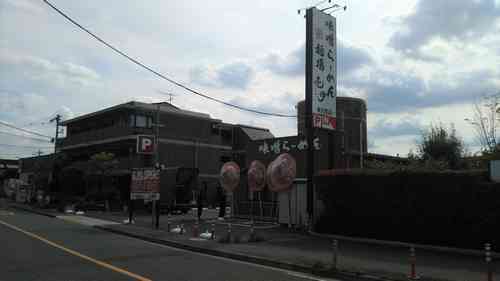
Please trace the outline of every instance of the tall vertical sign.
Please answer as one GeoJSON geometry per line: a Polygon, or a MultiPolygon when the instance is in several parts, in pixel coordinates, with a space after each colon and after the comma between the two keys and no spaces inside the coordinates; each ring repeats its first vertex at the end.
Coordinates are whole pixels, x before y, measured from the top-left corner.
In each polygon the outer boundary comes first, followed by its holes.
{"type": "MultiPolygon", "coordinates": [[[[306,117],[307,143],[312,144],[314,137],[314,128],[332,130],[336,130],[336,98],[337,94],[336,83],[337,78],[336,71],[336,18],[313,7],[306,10],[306,64],[305,68],[306,82],[305,88],[306,98],[306,117]]],[[[314,194],[313,185],[314,163],[314,148],[309,144],[307,154],[307,210],[309,217],[309,227],[313,227],[314,221],[314,194]]]]}
{"type": "Polygon", "coordinates": [[[330,130],[336,130],[336,101],[337,91],[336,50],[336,19],[332,16],[322,12],[315,8],[308,9],[307,17],[311,17],[307,24],[313,25],[306,30],[311,33],[308,37],[309,41],[307,46],[311,59],[311,63],[306,66],[306,73],[309,72],[309,88],[306,92],[306,98],[311,100],[312,121],[313,127],[330,130]]]}

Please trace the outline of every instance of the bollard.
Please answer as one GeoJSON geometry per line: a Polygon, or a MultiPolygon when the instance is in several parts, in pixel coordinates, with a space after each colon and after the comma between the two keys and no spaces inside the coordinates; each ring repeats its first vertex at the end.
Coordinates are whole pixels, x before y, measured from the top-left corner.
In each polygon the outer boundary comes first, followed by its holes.
{"type": "Polygon", "coordinates": [[[199,228],[198,221],[196,221],[193,227],[193,237],[197,238],[199,234],[199,230],[198,232],[199,228]]]}
{"type": "Polygon", "coordinates": [[[169,214],[167,214],[167,232],[170,232],[170,221],[169,214]]]}
{"type": "Polygon", "coordinates": [[[410,273],[408,277],[409,280],[418,280],[419,278],[416,273],[416,256],[415,249],[412,245],[410,248],[410,273]]]}
{"type": "Polygon", "coordinates": [[[232,226],[230,222],[228,225],[227,231],[228,243],[232,243],[231,242],[232,226]]]}
{"type": "Polygon", "coordinates": [[[489,243],[485,243],[485,259],[487,266],[487,279],[488,281],[492,281],[493,279],[493,272],[491,264],[492,259],[491,256],[491,244],[489,243]]]}
{"type": "Polygon", "coordinates": [[[211,238],[209,239],[214,240],[215,240],[215,225],[216,224],[212,223],[211,228],[211,238]]]}
{"type": "Polygon", "coordinates": [[[248,242],[256,242],[257,240],[253,223],[252,223],[250,227],[250,232],[248,242]]]}
{"type": "Polygon", "coordinates": [[[332,243],[332,268],[333,270],[337,270],[338,254],[338,242],[335,238],[332,243]]]}

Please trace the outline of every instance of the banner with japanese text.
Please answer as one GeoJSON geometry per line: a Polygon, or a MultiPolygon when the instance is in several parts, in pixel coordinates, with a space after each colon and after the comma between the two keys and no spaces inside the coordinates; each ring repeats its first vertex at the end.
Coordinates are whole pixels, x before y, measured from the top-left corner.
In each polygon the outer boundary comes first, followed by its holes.
{"type": "Polygon", "coordinates": [[[337,90],[336,49],[336,19],[332,16],[321,11],[315,8],[311,8],[308,14],[313,19],[307,22],[312,24],[312,28],[306,28],[311,34],[307,38],[312,41],[305,45],[309,48],[308,52],[312,57],[311,63],[305,69],[313,74],[306,76],[313,80],[308,83],[312,87],[311,92],[312,119],[313,127],[332,130],[336,129],[336,102],[337,90]]]}
{"type": "Polygon", "coordinates": [[[131,182],[131,199],[141,199],[158,200],[160,192],[160,171],[156,169],[150,168],[139,168],[137,169],[133,169],[132,173],[131,182]]]}

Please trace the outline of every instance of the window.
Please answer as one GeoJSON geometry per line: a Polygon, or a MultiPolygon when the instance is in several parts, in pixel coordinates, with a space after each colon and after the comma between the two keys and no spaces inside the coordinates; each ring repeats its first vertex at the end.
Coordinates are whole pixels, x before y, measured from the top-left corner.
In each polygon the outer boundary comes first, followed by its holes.
{"type": "Polygon", "coordinates": [[[129,115],[129,127],[135,127],[135,116],[136,115],[133,114],[129,115]]]}
{"type": "Polygon", "coordinates": [[[151,116],[142,115],[136,114],[138,115],[132,114],[130,115],[129,116],[129,127],[133,127],[150,128],[153,126],[153,120],[151,116]]]}
{"type": "Polygon", "coordinates": [[[146,116],[142,115],[136,115],[136,127],[147,127],[147,120],[146,116]]]}
{"type": "Polygon", "coordinates": [[[148,116],[147,119],[147,127],[149,128],[153,127],[153,118],[150,116],[148,116]]]}

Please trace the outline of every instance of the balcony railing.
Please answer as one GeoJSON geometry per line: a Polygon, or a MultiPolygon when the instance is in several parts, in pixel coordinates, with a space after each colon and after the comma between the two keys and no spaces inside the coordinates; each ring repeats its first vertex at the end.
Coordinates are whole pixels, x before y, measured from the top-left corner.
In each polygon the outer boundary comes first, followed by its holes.
{"type": "Polygon", "coordinates": [[[95,141],[99,141],[111,138],[123,137],[125,136],[139,134],[152,134],[153,130],[149,128],[140,128],[118,127],[110,127],[108,128],[98,129],[94,130],[71,135],[65,138],[62,142],[61,146],[62,148],[73,145],[83,144],[95,141]]]}

